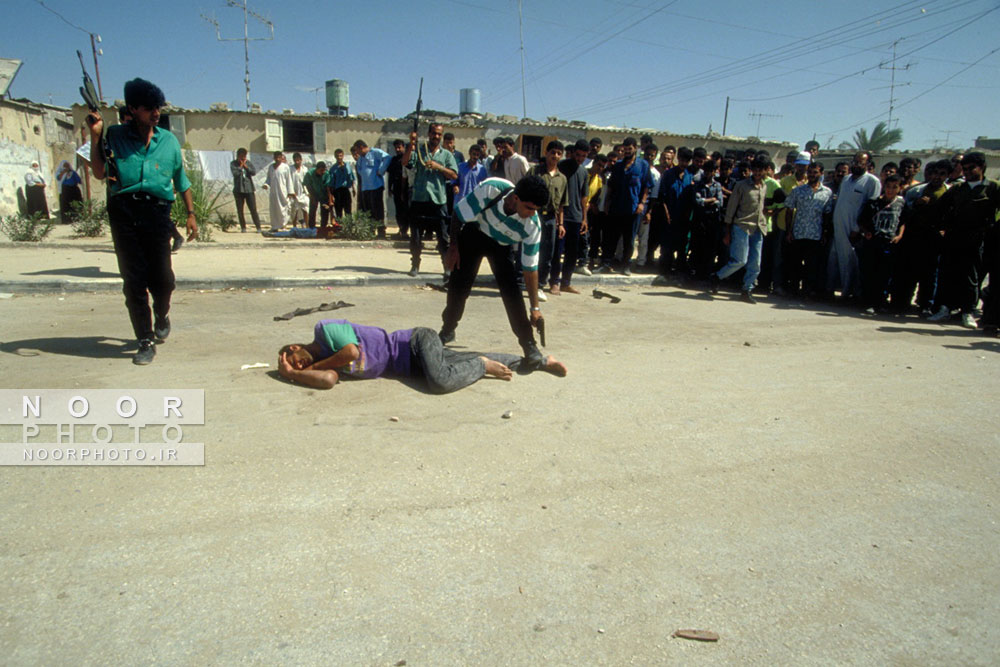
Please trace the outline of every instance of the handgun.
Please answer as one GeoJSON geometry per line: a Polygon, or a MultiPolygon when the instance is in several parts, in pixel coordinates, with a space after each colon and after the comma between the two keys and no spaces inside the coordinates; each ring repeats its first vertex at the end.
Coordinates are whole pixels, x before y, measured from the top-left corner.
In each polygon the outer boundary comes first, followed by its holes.
{"type": "Polygon", "coordinates": [[[546,346],[545,325],[545,321],[543,317],[537,320],[536,326],[538,330],[541,344],[543,348],[546,346]]]}

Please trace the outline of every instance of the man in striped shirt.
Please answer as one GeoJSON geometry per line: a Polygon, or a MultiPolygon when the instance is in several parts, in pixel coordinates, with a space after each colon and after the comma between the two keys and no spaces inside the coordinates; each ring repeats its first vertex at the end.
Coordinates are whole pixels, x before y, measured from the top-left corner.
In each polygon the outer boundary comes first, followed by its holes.
{"type": "Polygon", "coordinates": [[[538,266],[541,229],[537,211],[546,205],[549,196],[548,189],[542,179],[536,176],[526,176],[515,185],[501,178],[487,178],[455,206],[449,245],[445,258],[445,269],[452,271],[446,306],[442,314],[443,324],[439,336],[444,344],[455,340],[455,332],[483,258],[487,258],[497,282],[511,327],[523,349],[527,368],[536,368],[544,365],[544,359],[535,342],[532,327],[542,320],[538,298],[538,266]],[[517,281],[509,247],[521,243],[521,262],[531,310],[529,319],[517,281]]]}

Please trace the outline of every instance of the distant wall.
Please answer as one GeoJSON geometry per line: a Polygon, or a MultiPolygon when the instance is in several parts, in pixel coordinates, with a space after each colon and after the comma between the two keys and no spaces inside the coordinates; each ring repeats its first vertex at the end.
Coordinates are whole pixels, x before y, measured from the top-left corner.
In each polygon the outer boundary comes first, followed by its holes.
{"type": "Polygon", "coordinates": [[[0,100],[0,215],[10,215],[21,211],[24,199],[24,177],[32,161],[39,161],[41,171],[47,182],[46,193],[50,212],[58,209],[58,193],[54,184],[54,170],[61,160],[69,158],[72,164],[74,147],[68,122],[64,119],[56,119],[56,112],[7,100],[0,100]]]}

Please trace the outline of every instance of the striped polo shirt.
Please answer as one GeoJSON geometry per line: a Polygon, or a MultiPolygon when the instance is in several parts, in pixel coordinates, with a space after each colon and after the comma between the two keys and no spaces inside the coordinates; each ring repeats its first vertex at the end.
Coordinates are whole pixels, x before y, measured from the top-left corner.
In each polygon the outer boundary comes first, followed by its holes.
{"type": "Polygon", "coordinates": [[[540,223],[536,213],[529,218],[506,214],[503,209],[503,199],[498,200],[494,205],[487,207],[495,199],[513,189],[514,185],[509,181],[499,178],[488,178],[478,185],[462,200],[455,207],[455,212],[463,223],[476,223],[482,233],[488,236],[500,245],[509,246],[518,243],[522,243],[521,258],[523,271],[536,271],[538,267],[538,258],[541,234],[540,223]]]}

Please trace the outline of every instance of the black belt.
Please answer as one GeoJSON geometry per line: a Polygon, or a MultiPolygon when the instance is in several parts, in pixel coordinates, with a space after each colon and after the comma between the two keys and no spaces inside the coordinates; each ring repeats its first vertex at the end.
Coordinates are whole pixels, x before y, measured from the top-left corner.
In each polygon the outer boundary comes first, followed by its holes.
{"type": "Polygon", "coordinates": [[[131,201],[146,202],[161,205],[172,206],[173,202],[172,201],[163,199],[144,192],[134,192],[116,195],[123,199],[131,201]]]}

